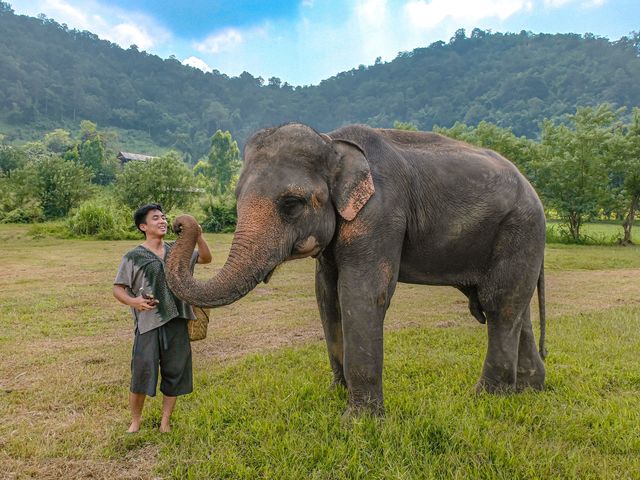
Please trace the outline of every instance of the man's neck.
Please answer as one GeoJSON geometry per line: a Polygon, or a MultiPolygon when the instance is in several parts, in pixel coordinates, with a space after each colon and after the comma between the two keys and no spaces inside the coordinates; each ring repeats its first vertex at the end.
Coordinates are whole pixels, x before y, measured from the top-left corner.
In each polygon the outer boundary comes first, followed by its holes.
{"type": "Polygon", "coordinates": [[[163,247],[163,237],[147,237],[143,243],[144,246],[152,250],[161,250],[163,247]]]}

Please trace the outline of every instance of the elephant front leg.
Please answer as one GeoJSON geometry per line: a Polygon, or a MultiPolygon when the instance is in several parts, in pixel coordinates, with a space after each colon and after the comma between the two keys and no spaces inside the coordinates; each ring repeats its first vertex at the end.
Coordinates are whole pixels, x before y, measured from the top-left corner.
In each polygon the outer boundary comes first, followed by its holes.
{"type": "Polygon", "coordinates": [[[343,366],[343,356],[344,356],[342,323],[337,290],[337,270],[333,262],[321,256],[316,262],[316,296],[328,351],[329,360],[333,375],[332,387],[339,385],[347,387],[343,366]]]}
{"type": "Polygon", "coordinates": [[[382,382],[383,358],[383,328],[384,318],[395,283],[384,272],[359,272],[355,275],[340,271],[339,292],[344,342],[344,372],[349,394],[349,406],[345,416],[357,415],[362,412],[368,412],[378,416],[384,414],[384,406],[382,382]]]}

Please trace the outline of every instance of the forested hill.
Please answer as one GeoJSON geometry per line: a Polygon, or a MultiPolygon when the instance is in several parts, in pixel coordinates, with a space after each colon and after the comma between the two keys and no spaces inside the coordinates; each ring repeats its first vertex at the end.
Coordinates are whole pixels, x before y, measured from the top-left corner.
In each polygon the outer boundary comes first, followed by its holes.
{"type": "Polygon", "coordinates": [[[163,59],[131,47],[125,50],[90,33],[70,29],[50,19],[15,15],[9,4],[0,1],[0,130],[10,141],[22,125],[44,131],[77,124],[83,119],[93,120],[101,126],[146,131],[156,144],[186,152],[195,160],[209,149],[209,139],[216,129],[230,130],[241,142],[256,128],[292,121],[302,121],[324,132],[346,123],[365,123],[375,126],[391,126],[395,120],[412,122],[422,129],[429,129],[435,124],[448,127],[458,120],[474,124],[484,119],[512,129],[519,135],[536,136],[540,120],[575,112],[576,105],[593,105],[608,101],[626,107],[640,106],[640,35],[635,33],[614,42],[587,34],[513,34],[491,33],[476,29],[467,36],[462,29],[447,43],[438,41],[428,47],[400,53],[393,61],[355,69],[322,81],[318,86],[294,87],[274,77],[265,81],[246,72],[235,78],[216,71],[207,74],[182,64],[174,58],[163,59]]]}

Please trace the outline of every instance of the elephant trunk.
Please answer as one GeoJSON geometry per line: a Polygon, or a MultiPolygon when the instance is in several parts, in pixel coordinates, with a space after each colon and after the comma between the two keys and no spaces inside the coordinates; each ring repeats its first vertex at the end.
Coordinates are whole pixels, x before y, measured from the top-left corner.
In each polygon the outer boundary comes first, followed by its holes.
{"type": "Polygon", "coordinates": [[[273,206],[266,202],[253,203],[242,210],[252,212],[243,223],[243,212],[239,210],[239,222],[226,263],[214,277],[205,282],[194,279],[190,267],[191,255],[195,247],[199,232],[199,226],[194,218],[186,215],[177,218],[174,223],[174,229],[181,232],[170,253],[166,267],[166,276],[169,287],[175,295],[193,306],[206,307],[216,307],[231,304],[248,293],[282,262],[286,257],[283,246],[283,239],[277,227],[281,223],[275,218],[273,206]]]}

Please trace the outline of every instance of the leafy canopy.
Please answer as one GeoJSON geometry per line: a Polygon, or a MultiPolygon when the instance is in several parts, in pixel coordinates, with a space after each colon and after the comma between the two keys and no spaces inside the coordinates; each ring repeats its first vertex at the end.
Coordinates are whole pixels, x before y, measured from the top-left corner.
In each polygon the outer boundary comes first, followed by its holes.
{"type": "Polygon", "coordinates": [[[161,203],[167,212],[175,208],[183,208],[188,206],[193,197],[197,193],[194,178],[191,171],[176,152],[172,152],[164,156],[145,161],[136,160],[128,162],[124,167],[122,172],[117,175],[115,183],[116,192],[121,201],[131,209],[135,209],[144,204],[156,202],[161,203]]]}

